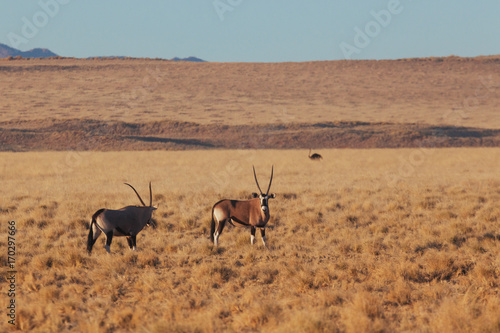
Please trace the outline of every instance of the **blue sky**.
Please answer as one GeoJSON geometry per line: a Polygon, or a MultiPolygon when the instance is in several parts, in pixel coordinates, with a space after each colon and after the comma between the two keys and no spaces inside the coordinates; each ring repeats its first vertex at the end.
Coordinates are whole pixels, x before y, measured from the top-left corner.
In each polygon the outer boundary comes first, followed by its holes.
{"type": "Polygon", "coordinates": [[[45,47],[62,56],[82,57],[118,55],[122,56],[164,58],[195,56],[211,61],[228,62],[268,62],[355,59],[386,59],[451,55],[470,56],[500,54],[500,0],[376,0],[366,1],[344,0],[154,0],[146,1],[118,0],[46,0],[26,1],[0,0],[0,42],[24,51],[37,47],[45,47]]]}

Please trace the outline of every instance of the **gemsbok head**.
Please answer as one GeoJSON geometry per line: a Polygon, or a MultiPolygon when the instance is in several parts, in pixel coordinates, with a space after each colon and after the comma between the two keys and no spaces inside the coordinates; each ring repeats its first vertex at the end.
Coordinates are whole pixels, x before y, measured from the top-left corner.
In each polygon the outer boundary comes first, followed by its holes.
{"type": "Polygon", "coordinates": [[[106,236],[105,250],[110,254],[110,247],[113,237],[127,237],[127,241],[130,249],[136,251],[136,236],[146,225],[150,225],[156,228],[156,224],[152,217],[152,212],[158,208],[152,206],[152,199],[151,182],[149,183],[150,199],[150,203],[147,207],[143,200],[133,186],[127,183],[124,183],[132,188],[141,202],[142,206],[127,206],[117,210],[101,209],[94,213],[91,221],[87,244],[87,250],[90,255],[94,244],[102,231],[106,236]]]}
{"type": "Polygon", "coordinates": [[[270,217],[268,199],[275,198],[275,194],[269,194],[270,189],[273,177],[273,167],[272,170],[268,188],[265,194],[262,191],[258,182],[254,166],[253,168],[255,181],[260,193],[252,193],[253,199],[241,201],[225,199],[218,202],[214,205],[212,209],[211,232],[210,237],[216,247],[218,244],[218,240],[227,222],[237,226],[250,227],[251,231],[251,244],[255,243],[255,233],[257,228],[260,228],[263,243],[265,247],[265,227],[270,217]]]}

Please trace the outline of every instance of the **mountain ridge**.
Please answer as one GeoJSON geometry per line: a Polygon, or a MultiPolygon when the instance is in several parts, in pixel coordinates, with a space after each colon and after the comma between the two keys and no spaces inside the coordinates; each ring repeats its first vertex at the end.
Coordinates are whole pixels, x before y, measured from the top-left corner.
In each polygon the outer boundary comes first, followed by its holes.
{"type": "MultiPolygon", "coordinates": [[[[18,57],[27,58],[40,58],[59,57],[59,55],[46,48],[36,48],[26,51],[22,51],[11,47],[5,44],[0,43],[0,58],[18,57]]],[[[200,62],[205,62],[207,61],[194,56],[190,56],[184,58],[176,57],[166,60],[177,61],[200,62]]],[[[97,58],[104,59],[109,58],[113,59],[118,58],[130,58],[125,56],[97,56],[88,58],[97,58]]]]}
{"type": "Polygon", "coordinates": [[[19,56],[25,58],[39,58],[56,57],[59,56],[48,49],[44,48],[36,48],[26,51],[22,51],[0,43],[0,58],[15,57],[19,56]]]}

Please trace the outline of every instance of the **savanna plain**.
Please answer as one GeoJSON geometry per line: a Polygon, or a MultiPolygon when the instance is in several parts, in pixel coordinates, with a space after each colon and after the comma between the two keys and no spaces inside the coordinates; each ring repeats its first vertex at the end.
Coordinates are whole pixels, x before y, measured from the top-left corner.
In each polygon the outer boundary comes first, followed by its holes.
{"type": "MultiPolygon", "coordinates": [[[[226,331],[321,332],[417,331],[422,332],[498,332],[500,328],[499,276],[500,272],[500,235],[498,227],[500,184],[498,177],[499,149],[475,149],[405,150],[324,150],[322,163],[311,162],[303,150],[192,151],[178,152],[59,152],[1,153],[2,166],[1,213],[4,230],[8,220],[17,220],[17,328],[24,331],[147,332],[203,332],[226,331]],[[268,184],[270,169],[274,164],[274,178],[271,189],[278,196],[270,202],[271,217],[267,234],[267,248],[263,247],[258,234],[255,246],[250,245],[250,231],[229,226],[222,232],[219,248],[213,248],[209,239],[211,205],[223,197],[245,199],[256,189],[250,165],[256,165],[261,188],[268,184]],[[90,257],[85,251],[90,215],[101,207],[117,208],[139,202],[133,191],[122,183],[130,181],[147,202],[149,180],[152,187],[157,229],[147,227],[138,237],[138,252],[130,251],[124,238],[114,238],[109,256],[104,249],[104,237],[99,238],[90,257]],[[404,162],[420,155],[418,168],[404,162]]],[[[1,330],[9,328],[4,317],[1,330]]],[[[5,251],[1,255],[2,263],[7,260],[5,251]]]]}
{"type": "Polygon", "coordinates": [[[265,64],[178,63],[151,59],[67,59],[0,61],[1,98],[0,103],[0,240],[2,272],[7,272],[8,221],[16,223],[16,327],[8,324],[8,274],[1,274],[0,331],[68,332],[500,332],[500,160],[499,133],[500,59],[496,56],[472,58],[436,58],[390,61],[353,61],[265,64]],[[226,225],[215,249],[209,238],[212,205],[222,198],[247,199],[257,190],[251,165],[255,166],[260,185],[265,190],[274,165],[270,214],[264,247],[259,236],[252,247],[249,230],[226,225]],[[86,246],[90,216],[100,208],[116,209],[140,203],[133,191],[123,183],[131,183],[148,203],[150,181],[157,228],[147,227],[137,236],[138,251],[130,251],[125,238],[115,237],[107,254],[102,234],[89,256],[86,246]],[[366,149],[335,149],[337,143],[350,142],[366,149]],[[308,159],[309,147],[323,156],[321,162],[308,159]]]}

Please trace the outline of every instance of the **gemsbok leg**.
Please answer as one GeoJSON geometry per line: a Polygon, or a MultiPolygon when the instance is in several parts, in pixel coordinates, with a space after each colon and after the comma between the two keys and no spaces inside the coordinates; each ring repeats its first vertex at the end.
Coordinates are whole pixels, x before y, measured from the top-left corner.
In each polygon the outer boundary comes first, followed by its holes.
{"type": "Polygon", "coordinates": [[[131,249],[134,251],[138,250],[137,249],[136,242],[136,235],[133,235],[132,237],[131,235],[132,245],[131,249]]]}
{"type": "Polygon", "coordinates": [[[253,245],[255,242],[255,237],[256,229],[253,225],[251,228],[251,244],[253,245]]]}
{"type": "Polygon", "coordinates": [[[217,226],[216,230],[214,234],[214,245],[217,246],[218,244],[218,239],[222,232],[225,226],[227,219],[224,219],[220,221],[217,221],[217,226]]]}
{"type": "Polygon", "coordinates": [[[110,231],[106,233],[106,243],[105,248],[108,253],[110,253],[110,247],[113,237],[113,231],[110,231]]]}
{"type": "Polygon", "coordinates": [[[133,245],[132,238],[130,237],[126,237],[127,241],[128,244],[130,249],[133,249],[133,245]]]}
{"type": "MultiPolygon", "coordinates": [[[[253,245],[255,242],[256,227],[251,226],[251,244],[253,245]]],[[[263,245],[266,246],[265,239],[265,228],[260,228],[259,227],[262,238],[263,245]]]]}

